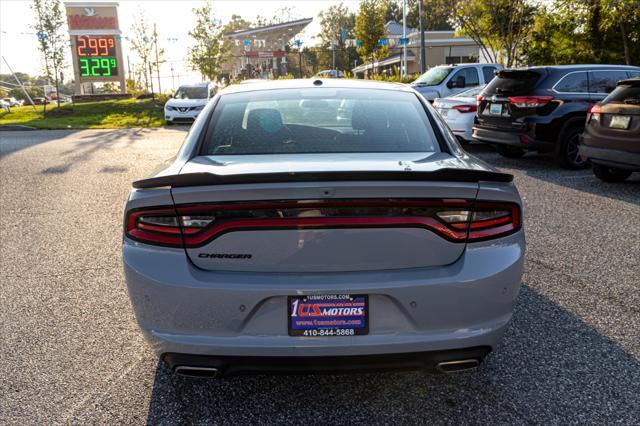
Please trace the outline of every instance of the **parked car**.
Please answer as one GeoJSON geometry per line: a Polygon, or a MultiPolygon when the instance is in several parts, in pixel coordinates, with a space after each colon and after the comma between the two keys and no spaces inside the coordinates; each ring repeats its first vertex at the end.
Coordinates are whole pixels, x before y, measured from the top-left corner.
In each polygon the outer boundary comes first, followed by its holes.
{"type": "Polygon", "coordinates": [[[38,98],[33,98],[33,101],[34,105],[42,105],[49,104],[51,103],[49,98],[43,97],[36,97],[38,98]]]}
{"type": "Polygon", "coordinates": [[[343,71],[337,70],[322,70],[324,71],[320,71],[314,75],[314,77],[319,78],[344,78],[344,74],[343,71]]]}
{"type": "Polygon", "coordinates": [[[427,100],[432,101],[437,98],[444,98],[452,96],[474,87],[486,84],[492,80],[496,71],[503,69],[502,65],[496,64],[463,63],[463,64],[446,65],[434,67],[430,69],[415,80],[411,85],[416,90],[424,96],[427,100]]]}
{"type": "Polygon", "coordinates": [[[461,143],[467,143],[472,141],[472,130],[477,109],[476,101],[479,94],[484,89],[485,85],[481,85],[453,96],[445,98],[436,98],[433,103],[434,107],[447,124],[451,130],[461,143]]]}
{"type": "Polygon", "coordinates": [[[129,293],[139,325],[158,354],[177,373],[210,377],[244,372],[353,370],[390,367],[431,368],[447,372],[475,367],[497,345],[509,321],[520,286],[525,245],[520,198],[511,177],[464,152],[428,102],[406,85],[339,79],[278,80],[267,84],[233,85],[224,89],[199,115],[173,164],[156,176],[135,182],[124,211],[123,261],[129,293]],[[351,120],[328,122],[300,113],[300,103],[316,108],[354,104],[343,111],[351,120]]]}
{"type": "Polygon", "coordinates": [[[640,67],[612,65],[564,65],[501,70],[497,73],[497,78],[487,85],[478,100],[478,111],[473,132],[473,138],[493,144],[501,155],[511,158],[522,157],[526,151],[552,152],[560,166],[570,169],[586,168],[587,164],[580,156],[578,152],[579,137],[584,129],[587,112],[592,105],[601,100],[615,88],[617,81],[640,75],[640,67]]]}
{"type": "Polygon", "coordinates": [[[579,149],[582,158],[592,164],[593,173],[603,181],[614,182],[623,181],[635,171],[640,171],[640,77],[619,81],[616,89],[607,96],[602,102],[595,105],[589,110],[586,126],[579,149]]]}
{"type": "Polygon", "coordinates": [[[24,101],[18,100],[12,97],[7,97],[9,98],[3,98],[2,101],[3,101],[9,105],[11,107],[22,106],[24,101]]]}
{"type": "Polygon", "coordinates": [[[2,111],[9,112],[10,110],[10,104],[3,99],[0,99],[0,108],[2,111]]]}
{"type": "Polygon", "coordinates": [[[212,83],[201,83],[197,84],[180,86],[172,98],[167,101],[164,107],[165,119],[167,125],[178,123],[190,123],[194,121],[209,101],[218,92],[218,86],[212,83]]]}

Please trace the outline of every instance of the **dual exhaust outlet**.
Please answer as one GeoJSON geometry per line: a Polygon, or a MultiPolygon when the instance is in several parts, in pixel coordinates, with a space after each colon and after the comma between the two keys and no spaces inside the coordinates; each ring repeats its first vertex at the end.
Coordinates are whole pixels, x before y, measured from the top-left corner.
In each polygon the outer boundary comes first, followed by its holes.
{"type": "MultiPolygon", "coordinates": [[[[212,367],[187,366],[182,365],[175,367],[174,372],[177,374],[188,377],[197,378],[217,378],[220,374],[220,369],[212,367]]],[[[480,365],[480,360],[473,358],[469,359],[465,359],[440,362],[437,365],[437,371],[444,373],[452,373],[459,372],[476,368],[480,365]]]]}

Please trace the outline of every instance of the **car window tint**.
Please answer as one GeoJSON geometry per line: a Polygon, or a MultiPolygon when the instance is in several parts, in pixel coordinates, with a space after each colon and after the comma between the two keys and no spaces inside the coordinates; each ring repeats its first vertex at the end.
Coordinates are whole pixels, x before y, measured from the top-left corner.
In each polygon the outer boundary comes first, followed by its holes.
{"type": "Polygon", "coordinates": [[[629,71],[628,73],[630,78],[640,77],[640,71],[629,71]]]}
{"type": "Polygon", "coordinates": [[[485,83],[487,83],[491,81],[494,77],[494,73],[496,69],[495,67],[483,67],[483,70],[482,68],[485,83]]]}
{"type": "Polygon", "coordinates": [[[554,86],[555,90],[559,92],[578,93],[587,93],[589,90],[588,80],[587,76],[587,72],[574,72],[566,75],[554,86]]]}
{"type": "Polygon", "coordinates": [[[479,76],[476,68],[465,68],[457,71],[452,77],[452,81],[454,81],[460,76],[465,76],[465,86],[470,87],[479,85],[479,76]]]}
{"type": "Polygon", "coordinates": [[[414,93],[380,90],[314,88],[310,89],[288,89],[228,94],[223,95],[215,108],[203,150],[203,155],[227,155],[371,152],[433,152],[438,150],[437,140],[423,106],[414,93]]]}
{"type": "Polygon", "coordinates": [[[616,86],[618,81],[628,78],[626,71],[593,71],[589,73],[589,80],[590,92],[595,93],[610,93],[616,86]]]}

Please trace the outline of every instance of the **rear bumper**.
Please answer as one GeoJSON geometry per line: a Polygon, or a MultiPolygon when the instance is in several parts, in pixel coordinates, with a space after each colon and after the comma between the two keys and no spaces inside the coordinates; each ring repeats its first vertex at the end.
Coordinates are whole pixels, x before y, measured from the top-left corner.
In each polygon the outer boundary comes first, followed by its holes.
{"type": "Polygon", "coordinates": [[[579,147],[579,153],[593,163],[627,170],[640,171],[640,153],[606,148],[599,148],[581,144],[579,147]]]}
{"type": "Polygon", "coordinates": [[[535,131],[514,130],[506,129],[492,129],[476,126],[472,127],[472,138],[486,143],[507,145],[529,150],[550,150],[555,144],[537,139],[536,140],[535,131]]]}
{"type": "Polygon", "coordinates": [[[420,369],[443,372],[437,367],[442,363],[464,360],[474,360],[481,363],[491,350],[489,346],[439,351],[334,357],[304,357],[220,356],[192,355],[166,353],[161,357],[174,372],[179,367],[187,366],[193,368],[214,370],[217,377],[257,373],[283,374],[302,373],[348,373],[353,372],[395,370],[416,370],[420,369]]]}
{"type": "Polygon", "coordinates": [[[123,246],[124,269],[130,296],[138,322],[148,340],[158,354],[169,353],[216,356],[316,357],[409,353],[446,350],[483,346],[496,347],[511,317],[514,301],[519,291],[525,246],[523,230],[499,240],[469,244],[463,256],[452,264],[443,267],[405,270],[340,273],[307,273],[303,274],[210,272],[193,267],[182,249],[159,249],[125,239],[123,246]],[[370,303],[370,334],[363,336],[325,337],[290,337],[287,332],[286,297],[292,295],[337,293],[368,294],[370,303]]]}

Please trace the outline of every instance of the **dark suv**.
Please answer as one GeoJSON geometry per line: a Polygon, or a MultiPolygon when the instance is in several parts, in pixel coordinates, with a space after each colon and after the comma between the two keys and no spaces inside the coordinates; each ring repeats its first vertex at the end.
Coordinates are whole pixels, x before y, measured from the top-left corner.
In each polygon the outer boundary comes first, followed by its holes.
{"type": "Polygon", "coordinates": [[[594,174],[603,181],[616,182],[625,180],[634,171],[640,171],[640,78],[634,78],[620,81],[617,88],[601,102],[591,108],[587,120],[586,128],[583,134],[580,152],[583,159],[587,159],[592,165],[594,174]]]}
{"type": "Polygon", "coordinates": [[[640,76],[640,67],[613,65],[563,65],[500,70],[478,98],[478,111],[473,129],[473,137],[481,141],[493,144],[501,155],[511,158],[522,157],[528,149],[540,152],[552,152],[561,166],[571,169],[586,167],[588,163],[580,157],[578,150],[579,138],[584,129],[587,112],[593,104],[604,99],[616,86],[617,81],[640,76]]]}

